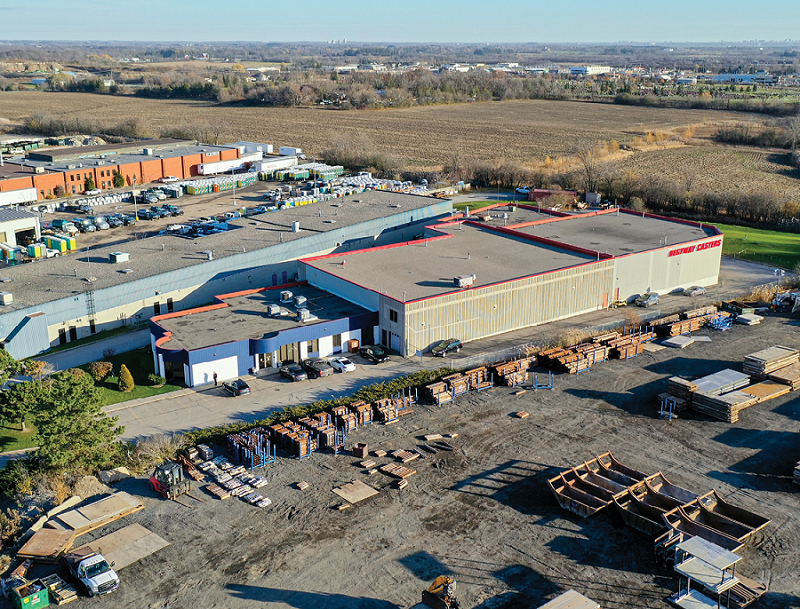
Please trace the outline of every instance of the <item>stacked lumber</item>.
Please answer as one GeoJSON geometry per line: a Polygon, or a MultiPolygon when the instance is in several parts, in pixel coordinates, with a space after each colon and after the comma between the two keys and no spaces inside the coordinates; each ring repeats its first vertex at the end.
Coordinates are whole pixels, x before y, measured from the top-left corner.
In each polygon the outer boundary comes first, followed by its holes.
{"type": "Polygon", "coordinates": [[[745,374],[729,369],[725,369],[718,372],[695,380],[698,390],[713,395],[721,395],[746,387],[750,384],[750,378],[745,374]]]}
{"type": "MultiPolygon", "coordinates": [[[[553,367],[555,361],[557,363],[558,358],[567,355],[569,351],[561,347],[556,347],[540,352],[538,355],[538,362],[547,367],[553,367]]],[[[495,367],[499,375],[500,373],[501,367],[508,366],[510,362],[506,364],[500,364],[495,367]]]]}
{"type": "Polygon", "coordinates": [[[488,368],[484,367],[479,367],[465,372],[464,375],[468,380],[470,390],[475,390],[479,391],[493,386],[493,384],[488,368]]]}
{"type": "Polygon", "coordinates": [[[682,315],[684,319],[690,319],[698,317],[705,317],[717,314],[718,310],[715,305],[708,305],[700,308],[684,312],[682,315]]]}
{"type": "Polygon", "coordinates": [[[739,412],[757,403],[757,398],[749,394],[738,390],[720,395],[716,395],[700,391],[694,393],[692,403],[694,409],[710,416],[714,418],[732,423],[738,422],[739,418],[739,412]]]}
{"type": "Polygon", "coordinates": [[[406,463],[414,460],[420,457],[420,454],[416,452],[412,452],[404,450],[395,450],[390,453],[393,457],[400,460],[401,462],[406,463]]]}
{"type": "Polygon", "coordinates": [[[706,315],[685,320],[667,324],[659,325],[656,329],[657,333],[662,336],[669,336],[673,337],[697,331],[703,326],[704,326],[708,318],[706,315]]]}
{"type": "Polygon", "coordinates": [[[792,391],[789,386],[770,380],[767,380],[762,382],[754,384],[748,387],[741,389],[742,392],[751,395],[757,399],[757,403],[761,403],[784,395],[792,391]]]}
{"type": "Polygon", "coordinates": [[[41,578],[42,583],[49,589],[50,599],[57,605],[62,605],[78,599],[76,589],[69,584],[56,574],[41,578]]]}
{"type": "Polygon", "coordinates": [[[214,495],[221,500],[227,499],[231,497],[231,494],[225,489],[221,487],[216,484],[208,484],[205,488],[207,491],[214,495]]]}
{"type": "Polygon", "coordinates": [[[505,386],[513,386],[522,383],[527,377],[528,370],[536,365],[537,361],[537,356],[530,356],[494,365],[491,368],[495,379],[495,384],[505,386]]]}
{"type": "Polygon", "coordinates": [[[658,395],[659,408],[661,412],[668,412],[679,413],[688,410],[690,406],[690,400],[688,399],[675,396],[669,393],[662,393],[658,395]]]}
{"type": "Polygon", "coordinates": [[[619,340],[621,338],[618,332],[614,331],[606,334],[596,336],[592,338],[592,342],[597,343],[608,344],[615,341],[619,340]]]}
{"type": "Polygon", "coordinates": [[[389,475],[401,479],[405,479],[417,473],[416,470],[413,470],[401,465],[393,463],[389,463],[381,466],[380,470],[389,475]]]}
{"type": "Polygon", "coordinates": [[[438,405],[451,401],[453,397],[448,391],[446,382],[438,382],[427,386],[425,391],[428,393],[431,400],[438,405]]]}
{"type": "Polygon", "coordinates": [[[681,320],[680,314],[673,314],[647,323],[652,327],[659,327],[665,325],[673,324],[681,320]]]}
{"type": "Polygon", "coordinates": [[[688,407],[690,407],[692,403],[692,395],[699,389],[696,383],[677,377],[671,377],[668,381],[668,393],[677,398],[684,400],[688,407]]]}
{"type": "MultiPolygon", "coordinates": [[[[389,399],[382,399],[373,402],[373,412],[375,419],[384,422],[396,421],[398,417],[398,411],[396,401],[389,399]]],[[[451,399],[448,394],[444,393],[441,402],[448,401],[451,399]],[[444,399],[444,397],[448,397],[448,399],[444,399]]],[[[437,383],[437,385],[442,385],[443,389],[445,387],[444,383],[437,383]]]]}
{"type": "Polygon", "coordinates": [[[350,404],[348,407],[352,413],[356,416],[356,421],[359,426],[373,422],[373,413],[371,405],[363,401],[358,401],[350,404]]]}
{"type": "Polygon", "coordinates": [[[442,381],[446,383],[450,393],[454,398],[469,392],[470,388],[470,382],[468,378],[460,373],[456,373],[442,378],[442,381]]]}
{"type": "Polygon", "coordinates": [[[797,390],[800,386],[800,363],[796,363],[791,365],[781,368],[767,375],[767,379],[789,386],[791,390],[797,390]]]}
{"type": "Polygon", "coordinates": [[[743,371],[752,376],[761,379],[767,378],[768,375],[778,370],[800,362],[800,352],[796,350],[781,346],[773,346],[746,356],[744,360],[743,371]]]}
{"type": "Polygon", "coordinates": [[[133,496],[125,492],[120,491],[83,506],[60,513],[47,522],[45,526],[64,531],[71,531],[78,535],[82,535],[107,525],[144,508],[144,504],[133,496]]]}

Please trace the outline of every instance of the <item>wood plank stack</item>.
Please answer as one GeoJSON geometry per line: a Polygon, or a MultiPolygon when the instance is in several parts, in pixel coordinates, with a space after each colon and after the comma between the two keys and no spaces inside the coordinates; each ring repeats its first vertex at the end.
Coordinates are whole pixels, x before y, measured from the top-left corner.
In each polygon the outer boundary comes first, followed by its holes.
{"type": "Polygon", "coordinates": [[[69,584],[56,574],[41,578],[42,583],[49,589],[50,600],[55,602],[56,605],[62,605],[77,600],[78,596],[74,587],[69,584]]]}
{"type": "Polygon", "coordinates": [[[404,479],[416,474],[416,470],[411,469],[394,463],[389,463],[381,466],[380,470],[389,475],[397,478],[404,479]]]}
{"type": "Polygon", "coordinates": [[[452,395],[448,392],[447,384],[443,382],[438,382],[427,386],[426,391],[433,402],[438,405],[451,401],[453,399],[452,395]]]}
{"type": "Polygon", "coordinates": [[[757,399],[757,403],[761,403],[784,395],[792,391],[789,386],[771,380],[767,380],[762,382],[754,384],[740,390],[743,392],[753,396],[757,399]]]}
{"type": "Polygon", "coordinates": [[[693,394],[698,391],[698,387],[696,383],[677,377],[671,377],[668,381],[669,388],[668,389],[669,394],[678,398],[685,400],[687,406],[691,407],[693,394]]]}
{"type": "Polygon", "coordinates": [[[662,393],[658,395],[659,409],[663,412],[670,412],[679,413],[688,410],[690,406],[690,402],[688,399],[675,396],[669,393],[662,393]]]}
{"type": "Polygon", "coordinates": [[[353,414],[355,414],[358,425],[364,425],[372,422],[373,420],[372,406],[363,401],[358,401],[350,404],[348,407],[353,414]]]}
{"type": "Polygon", "coordinates": [[[470,390],[475,390],[479,391],[493,386],[493,384],[489,370],[485,367],[479,367],[465,372],[464,375],[468,380],[470,390]]]}
{"type": "Polygon", "coordinates": [[[659,327],[664,325],[673,324],[681,320],[680,314],[674,314],[660,318],[656,320],[648,322],[648,325],[652,327],[659,327]]]}
{"type": "Polygon", "coordinates": [[[470,388],[470,384],[469,379],[460,373],[456,373],[442,378],[442,381],[447,384],[448,390],[454,398],[469,392],[470,388]]]}
{"type": "Polygon", "coordinates": [[[528,356],[515,360],[493,365],[491,369],[494,375],[495,384],[503,386],[513,386],[521,383],[526,379],[528,370],[536,365],[537,361],[537,356],[528,356]]]}
{"type": "Polygon", "coordinates": [[[685,319],[690,319],[698,317],[705,317],[714,315],[719,311],[715,305],[708,305],[700,308],[684,312],[681,316],[685,319]]]}
{"type": "MultiPolygon", "coordinates": [[[[396,421],[398,417],[398,411],[396,401],[388,398],[377,400],[372,404],[374,418],[379,421],[385,422],[396,421]]],[[[446,386],[442,383],[437,383],[437,385],[441,385],[446,390],[446,386]]],[[[441,401],[448,401],[450,400],[444,399],[441,401]]],[[[446,396],[449,394],[443,394],[446,396]]]]}
{"type": "Polygon", "coordinates": [[[800,363],[795,363],[775,371],[767,375],[767,379],[789,386],[791,390],[797,390],[800,386],[800,363]]]}
{"type": "Polygon", "coordinates": [[[770,374],[778,370],[800,362],[800,351],[781,346],[773,346],[746,356],[743,365],[743,371],[757,379],[765,379],[770,374]]]}
{"type": "Polygon", "coordinates": [[[695,317],[687,320],[679,321],[673,323],[660,325],[656,329],[657,333],[662,336],[678,336],[696,331],[706,324],[707,319],[706,315],[701,317],[695,317]]]}
{"type": "Polygon", "coordinates": [[[698,391],[694,393],[692,401],[692,407],[696,410],[704,413],[714,418],[732,423],[738,422],[739,418],[739,412],[757,403],[757,398],[741,391],[737,390],[725,394],[719,395],[698,391]]]}
{"type": "Polygon", "coordinates": [[[617,340],[621,338],[619,333],[615,331],[605,334],[596,336],[592,338],[592,342],[597,343],[608,344],[617,340]]]}

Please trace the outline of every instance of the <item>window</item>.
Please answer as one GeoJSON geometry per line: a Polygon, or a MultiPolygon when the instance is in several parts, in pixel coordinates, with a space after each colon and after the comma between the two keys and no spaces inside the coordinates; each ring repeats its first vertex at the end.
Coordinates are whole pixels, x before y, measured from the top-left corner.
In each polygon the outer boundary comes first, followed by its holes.
{"type": "Polygon", "coordinates": [[[333,336],[333,347],[339,347],[339,349],[342,345],[342,336],[341,334],[337,334],[333,336]]]}
{"type": "Polygon", "coordinates": [[[155,315],[159,315],[161,311],[160,303],[155,301],[153,306],[154,308],[154,313],[155,315]]]}
{"type": "Polygon", "coordinates": [[[41,197],[44,198],[45,196],[45,192],[46,191],[42,190],[40,192],[41,197]]]}
{"type": "Polygon", "coordinates": [[[398,314],[397,310],[389,309],[389,318],[391,322],[397,323],[398,321],[398,314]]]}
{"type": "Polygon", "coordinates": [[[173,312],[174,310],[174,305],[173,300],[172,298],[168,298],[167,301],[167,311],[169,312],[173,312]]]}
{"type": "Polygon", "coordinates": [[[75,175],[70,175],[70,181],[75,181],[75,175]]]}
{"type": "Polygon", "coordinates": [[[307,344],[307,350],[308,354],[315,353],[319,352],[318,339],[313,339],[315,340],[308,341],[307,344]]]}

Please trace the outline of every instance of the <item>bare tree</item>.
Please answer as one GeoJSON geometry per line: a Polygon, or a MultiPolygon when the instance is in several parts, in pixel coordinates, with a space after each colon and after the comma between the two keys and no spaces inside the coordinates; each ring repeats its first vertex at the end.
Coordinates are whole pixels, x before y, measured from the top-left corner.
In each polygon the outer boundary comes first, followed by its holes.
{"type": "Polygon", "coordinates": [[[599,153],[596,147],[586,145],[579,147],[573,149],[572,153],[580,163],[581,167],[580,172],[585,192],[596,192],[598,185],[600,174],[599,168],[600,160],[599,153]]]}

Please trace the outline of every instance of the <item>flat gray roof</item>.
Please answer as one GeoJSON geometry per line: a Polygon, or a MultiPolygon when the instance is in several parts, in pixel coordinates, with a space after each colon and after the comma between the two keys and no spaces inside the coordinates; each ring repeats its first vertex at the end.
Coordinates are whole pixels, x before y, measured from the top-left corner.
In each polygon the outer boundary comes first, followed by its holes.
{"type": "Polygon", "coordinates": [[[456,276],[476,274],[475,288],[573,266],[592,261],[595,257],[536,243],[522,238],[499,233],[481,227],[465,224],[444,226],[436,229],[452,238],[432,239],[403,246],[377,248],[357,254],[348,253],[305,263],[311,266],[401,301],[410,301],[457,291],[453,281],[456,276]]]}
{"type": "Polygon", "coordinates": [[[250,339],[262,339],[268,335],[299,326],[308,326],[368,313],[366,309],[309,285],[303,285],[289,288],[294,296],[302,295],[307,298],[307,308],[318,319],[302,322],[296,318],[297,307],[292,303],[280,304],[280,289],[272,289],[242,296],[237,296],[223,300],[229,307],[195,313],[188,311],[186,315],[161,320],[157,323],[173,334],[170,340],[161,346],[167,349],[182,349],[193,350],[220,344],[250,339]],[[268,304],[279,304],[287,315],[279,317],[266,317],[268,304]]]}
{"type": "Polygon", "coordinates": [[[239,228],[193,240],[171,235],[163,235],[101,247],[19,265],[3,267],[0,272],[4,278],[10,278],[11,282],[4,284],[4,289],[14,294],[14,304],[0,308],[0,313],[36,305],[81,293],[86,287],[85,277],[96,277],[92,285],[94,290],[123,285],[144,278],[205,263],[207,259],[203,252],[211,249],[215,260],[269,247],[400,213],[435,205],[441,201],[427,197],[382,191],[370,191],[356,195],[230,221],[231,225],[239,228]],[[130,254],[130,262],[115,264],[109,262],[110,252],[125,252],[130,254]],[[298,234],[291,231],[292,221],[299,221],[301,230],[298,234]],[[132,269],[132,273],[123,273],[123,269],[132,269]]]}
{"type": "Polygon", "coordinates": [[[582,216],[578,214],[555,222],[514,229],[522,233],[551,239],[569,245],[618,256],[645,251],[692,241],[715,235],[715,231],[709,226],[700,227],[674,220],[650,217],[624,212],[612,212],[603,214],[582,216]]]}

